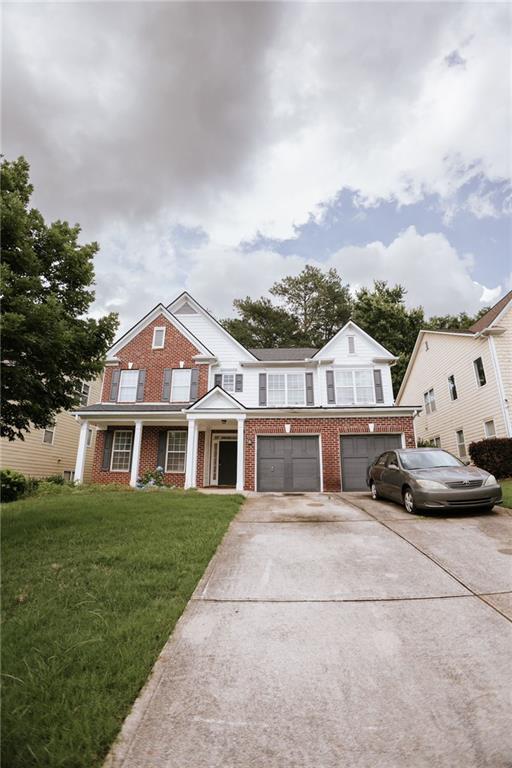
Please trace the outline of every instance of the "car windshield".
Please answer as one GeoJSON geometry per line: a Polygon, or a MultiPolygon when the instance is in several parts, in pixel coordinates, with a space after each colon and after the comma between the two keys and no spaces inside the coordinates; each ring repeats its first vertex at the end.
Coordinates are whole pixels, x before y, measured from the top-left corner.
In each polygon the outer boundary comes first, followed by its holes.
{"type": "Polygon", "coordinates": [[[425,469],[439,467],[447,467],[460,466],[463,464],[457,458],[444,451],[436,451],[409,451],[406,453],[401,453],[400,457],[402,465],[406,470],[425,469]]]}

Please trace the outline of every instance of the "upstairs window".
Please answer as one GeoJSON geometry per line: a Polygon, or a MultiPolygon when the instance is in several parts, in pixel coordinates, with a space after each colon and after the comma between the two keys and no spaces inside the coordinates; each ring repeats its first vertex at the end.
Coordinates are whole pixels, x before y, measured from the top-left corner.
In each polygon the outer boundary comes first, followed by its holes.
{"type": "Polygon", "coordinates": [[[441,448],[441,441],[440,436],[437,436],[433,438],[433,443],[436,448],[441,448]]]}
{"type": "Polygon", "coordinates": [[[450,375],[448,378],[449,389],[451,400],[454,401],[458,399],[458,395],[456,386],[455,381],[454,375],[450,375]]]}
{"type": "Polygon", "coordinates": [[[78,389],[79,403],[82,406],[87,406],[89,397],[90,389],[90,385],[82,381],[78,389]]]}
{"type": "Polygon", "coordinates": [[[485,436],[487,439],[496,437],[496,433],[494,420],[489,420],[484,423],[484,428],[485,436]]]}
{"type": "Polygon", "coordinates": [[[482,358],[480,357],[473,362],[477,383],[479,387],[483,387],[486,383],[486,378],[482,358]]]}
{"type": "Polygon", "coordinates": [[[456,432],[457,445],[460,458],[465,458],[467,455],[465,443],[465,439],[463,430],[461,429],[456,432]]]}
{"type": "Polygon", "coordinates": [[[46,427],[43,432],[42,443],[49,445],[53,445],[54,441],[55,431],[55,424],[51,424],[46,427]]]}
{"type": "Polygon", "coordinates": [[[355,337],[353,336],[349,336],[347,337],[348,343],[348,350],[349,354],[355,354],[355,337]]]}
{"type": "Polygon", "coordinates": [[[235,372],[228,371],[221,373],[222,379],[222,388],[227,392],[235,392],[235,372]]]}
{"type": "Polygon", "coordinates": [[[136,401],[139,372],[138,370],[123,370],[120,374],[118,398],[118,402],[134,402],[136,401]]]}
{"type": "Polygon", "coordinates": [[[375,402],[374,383],[373,374],[372,370],[367,369],[353,370],[340,370],[335,370],[336,403],[340,405],[367,404],[375,402]]]}
{"type": "Polygon", "coordinates": [[[273,374],[269,373],[267,385],[267,402],[268,406],[305,405],[305,378],[303,373],[297,374],[293,373],[287,374],[273,374]]]}
{"type": "Polygon", "coordinates": [[[164,348],[165,342],[165,331],[166,331],[165,327],[155,327],[153,331],[153,335],[152,348],[155,349],[160,349],[164,348]]]}
{"type": "Polygon", "coordinates": [[[434,390],[432,387],[431,389],[424,393],[424,397],[425,411],[427,414],[432,413],[436,411],[436,404],[434,390]]]}
{"type": "Polygon", "coordinates": [[[190,402],[191,377],[191,369],[175,369],[172,371],[171,388],[171,402],[190,402]]]}

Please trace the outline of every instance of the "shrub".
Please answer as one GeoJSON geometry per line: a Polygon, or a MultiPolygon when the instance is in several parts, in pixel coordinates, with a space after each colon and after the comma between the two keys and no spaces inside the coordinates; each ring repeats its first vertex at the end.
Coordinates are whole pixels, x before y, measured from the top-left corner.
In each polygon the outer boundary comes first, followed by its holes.
{"type": "Polygon", "coordinates": [[[40,479],[32,477],[27,477],[26,479],[27,481],[25,495],[29,496],[37,493],[39,485],[41,481],[40,479]]]}
{"type": "Polygon", "coordinates": [[[493,474],[498,478],[503,478],[512,476],[512,438],[493,438],[483,440],[478,442],[474,442],[469,445],[469,453],[471,458],[475,465],[493,474]]]}
{"type": "Polygon", "coordinates": [[[64,485],[65,483],[64,476],[62,475],[56,474],[43,478],[44,482],[57,485],[64,485]]]}
{"type": "Polygon", "coordinates": [[[164,486],[164,475],[162,467],[157,467],[155,471],[148,471],[143,474],[139,479],[137,483],[137,487],[153,487],[155,486],[160,487],[164,486]]]}
{"type": "Polygon", "coordinates": [[[22,474],[10,469],[0,470],[0,482],[1,500],[4,502],[11,502],[16,500],[22,496],[25,492],[27,487],[27,478],[22,474]]]}
{"type": "Polygon", "coordinates": [[[58,483],[44,479],[39,482],[37,492],[38,495],[55,495],[64,493],[68,493],[73,491],[73,485],[70,484],[58,483]]]}

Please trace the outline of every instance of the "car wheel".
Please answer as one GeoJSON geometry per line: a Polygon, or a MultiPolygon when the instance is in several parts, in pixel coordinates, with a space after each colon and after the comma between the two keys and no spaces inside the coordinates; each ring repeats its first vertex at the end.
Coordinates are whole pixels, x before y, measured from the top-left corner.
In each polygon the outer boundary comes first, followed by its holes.
{"type": "Polygon", "coordinates": [[[407,487],[403,493],[403,503],[405,508],[407,512],[411,514],[416,512],[416,507],[413,494],[410,488],[407,487]]]}
{"type": "Polygon", "coordinates": [[[370,487],[370,488],[372,499],[377,500],[379,499],[379,495],[375,482],[372,481],[370,487]]]}

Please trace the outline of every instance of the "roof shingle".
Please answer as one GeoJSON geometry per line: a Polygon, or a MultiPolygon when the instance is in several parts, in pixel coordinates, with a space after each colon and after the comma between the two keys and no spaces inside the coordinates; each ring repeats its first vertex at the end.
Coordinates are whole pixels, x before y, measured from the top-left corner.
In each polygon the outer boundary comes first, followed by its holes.
{"type": "Polygon", "coordinates": [[[306,348],[296,347],[286,348],[250,348],[249,350],[258,360],[265,361],[300,361],[312,357],[318,350],[314,348],[306,348]]]}

